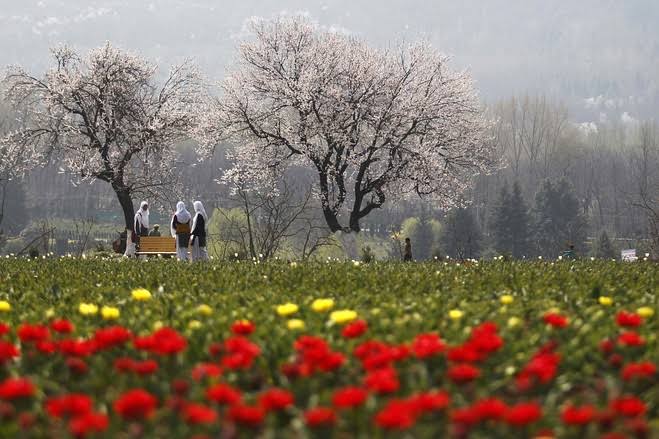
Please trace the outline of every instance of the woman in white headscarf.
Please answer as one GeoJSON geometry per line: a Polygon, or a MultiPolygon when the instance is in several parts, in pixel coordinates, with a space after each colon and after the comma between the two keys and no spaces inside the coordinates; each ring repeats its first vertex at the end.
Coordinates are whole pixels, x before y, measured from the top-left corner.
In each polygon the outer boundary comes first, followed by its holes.
{"type": "Polygon", "coordinates": [[[208,218],[202,202],[198,201],[194,201],[193,205],[195,213],[192,224],[190,243],[191,247],[191,261],[208,260],[206,236],[206,226],[208,218]]]}
{"type": "Polygon", "coordinates": [[[135,215],[134,220],[134,230],[137,236],[148,236],[149,230],[149,215],[148,204],[146,201],[142,201],[139,209],[135,215]]]}
{"type": "Polygon", "coordinates": [[[190,238],[191,224],[191,215],[185,207],[185,205],[181,200],[177,204],[177,209],[172,218],[171,224],[170,224],[172,236],[176,238],[177,258],[179,261],[187,259],[188,253],[188,246],[190,238]]]}
{"type": "Polygon", "coordinates": [[[149,230],[149,215],[148,204],[146,201],[142,201],[138,210],[134,216],[132,231],[130,231],[130,239],[127,240],[127,244],[125,256],[135,256],[136,249],[139,244],[140,236],[148,236],[149,230]]]}

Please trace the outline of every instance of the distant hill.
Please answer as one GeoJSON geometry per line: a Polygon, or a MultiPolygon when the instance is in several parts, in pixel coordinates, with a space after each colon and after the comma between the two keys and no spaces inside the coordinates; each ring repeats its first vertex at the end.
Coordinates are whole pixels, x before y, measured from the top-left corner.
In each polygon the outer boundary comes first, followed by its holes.
{"type": "Polygon", "coordinates": [[[400,39],[411,40],[425,37],[454,57],[454,67],[470,69],[477,80],[485,100],[490,101],[514,94],[542,92],[566,101],[576,118],[584,121],[623,117],[646,118],[659,116],[659,2],[655,0],[461,0],[351,0],[260,0],[221,1],[213,0],[3,0],[0,12],[0,65],[19,63],[41,71],[44,67],[49,47],[63,41],[84,48],[96,46],[107,40],[139,52],[154,60],[168,64],[187,56],[194,57],[211,78],[221,78],[234,53],[235,44],[244,34],[244,23],[251,16],[271,16],[278,13],[304,11],[324,26],[333,26],[361,36],[375,44],[388,44],[400,39]]]}

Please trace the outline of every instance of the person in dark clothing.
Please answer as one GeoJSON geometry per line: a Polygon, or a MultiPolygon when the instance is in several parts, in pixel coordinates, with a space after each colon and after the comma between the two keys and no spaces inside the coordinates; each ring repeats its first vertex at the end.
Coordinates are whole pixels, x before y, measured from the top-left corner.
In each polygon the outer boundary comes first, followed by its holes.
{"type": "Polygon", "coordinates": [[[208,260],[206,236],[206,232],[207,214],[201,201],[195,201],[193,205],[195,213],[193,219],[190,244],[191,250],[191,261],[208,260]]]}
{"type": "Polygon", "coordinates": [[[157,224],[155,224],[151,232],[149,232],[149,236],[156,237],[160,237],[161,235],[161,233],[159,229],[159,225],[157,224]]]}
{"type": "Polygon", "coordinates": [[[408,237],[409,238],[405,238],[405,244],[403,257],[403,261],[412,261],[412,250],[410,238],[408,237]]]}

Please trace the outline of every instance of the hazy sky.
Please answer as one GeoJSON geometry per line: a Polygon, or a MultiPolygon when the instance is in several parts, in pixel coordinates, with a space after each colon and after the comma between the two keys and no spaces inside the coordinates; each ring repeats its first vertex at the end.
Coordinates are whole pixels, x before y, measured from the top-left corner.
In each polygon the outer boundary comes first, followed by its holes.
{"type": "Polygon", "coordinates": [[[386,44],[401,40],[428,39],[442,51],[452,55],[454,68],[468,68],[477,80],[483,96],[488,101],[526,92],[542,92],[561,98],[583,117],[595,117],[603,111],[628,112],[638,117],[653,116],[659,109],[659,1],[655,0],[359,0],[233,0],[0,0],[0,64],[20,63],[38,71],[46,67],[48,47],[64,42],[83,49],[99,45],[108,40],[158,61],[168,64],[187,56],[195,58],[210,77],[219,79],[233,56],[236,44],[244,35],[244,24],[252,16],[270,17],[277,14],[304,12],[324,26],[341,28],[374,44],[386,44]]]}

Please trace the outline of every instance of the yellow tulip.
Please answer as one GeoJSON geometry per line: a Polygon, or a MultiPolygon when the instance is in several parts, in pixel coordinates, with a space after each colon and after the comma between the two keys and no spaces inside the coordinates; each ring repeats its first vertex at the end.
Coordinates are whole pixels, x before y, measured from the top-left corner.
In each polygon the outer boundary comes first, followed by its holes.
{"type": "Polygon", "coordinates": [[[114,320],[120,317],[120,311],[118,308],[109,306],[103,306],[101,309],[101,314],[104,320],[114,320]]]}
{"type": "Polygon", "coordinates": [[[505,294],[507,295],[502,295],[500,298],[500,302],[505,305],[513,303],[514,299],[515,298],[511,295],[505,294]]]}
{"type": "Polygon", "coordinates": [[[201,327],[203,325],[197,320],[193,320],[188,323],[188,327],[191,329],[197,329],[201,327]]]}
{"type": "Polygon", "coordinates": [[[150,292],[146,289],[142,288],[138,288],[131,291],[131,294],[134,300],[139,301],[145,301],[150,300],[152,296],[150,292]]]}
{"type": "Polygon", "coordinates": [[[282,305],[277,306],[276,310],[279,315],[282,316],[287,316],[293,314],[297,312],[299,308],[298,305],[291,303],[287,303],[282,305]]]}
{"type": "Polygon", "coordinates": [[[522,321],[520,318],[516,317],[510,317],[507,322],[507,324],[509,328],[513,328],[519,325],[522,321]]]}
{"type": "Polygon", "coordinates": [[[642,317],[644,318],[648,318],[653,316],[655,312],[653,308],[646,306],[637,309],[637,313],[642,317]]]}
{"type": "Polygon", "coordinates": [[[316,312],[326,312],[333,308],[334,304],[334,300],[332,299],[315,299],[311,305],[311,308],[316,312]]]}
{"type": "Polygon", "coordinates": [[[8,312],[11,311],[11,307],[10,303],[4,300],[0,300],[0,311],[4,312],[8,312]]]}
{"type": "Polygon", "coordinates": [[[84,315],[94,315],[98,313],[98,306],[94,304],[86,303],[81,303],[79,306],[79,312],[84,315]]]}
{"type": "Polygon", "coordinates": [[[600,296],[598,299],[599,304],[603,305],[604,306],[610,306],[613,304],[613,300],[611,297],[605,296],[600,296]]]}
{"type": "Polygon", "coordinates": [[[330,320],[337,324],[342,324],[347,323],[357,318],[357,313],[352,310],[338,310],[330,313],[330,320]]]}
{"type": "Polygon", "coordinates": [[[155,321],[153,325],[153,330],[156,331],[162,328],[164,325],[162,321],[155,321]]]}
{"type": "Polygon", "coordinates": [[[449,318],[456,321],[460,319],[464,316],[464,312],[458,309],[454,309],[449,311],[449,318]]]}
{"type": "Polygon", "coordinates": [[[205,316],[209,316],[211,315],[213,311],[211,307],[209,305],[205,304],[202,304],[197,307],[197,312],[205,316]]]}
{"type": "Polygon", "coordinates": [[[287,326],[289,330],[302,330],[305,328],[305,324],[303,320],[297,319],[291,319],[287,321],[287,326]]]}

